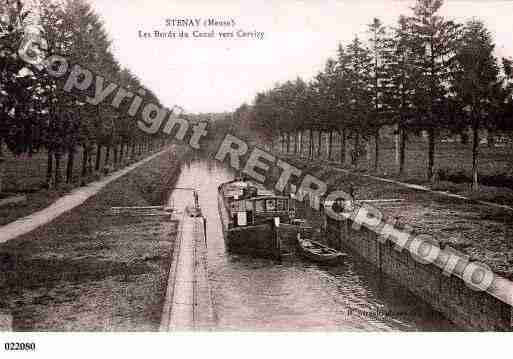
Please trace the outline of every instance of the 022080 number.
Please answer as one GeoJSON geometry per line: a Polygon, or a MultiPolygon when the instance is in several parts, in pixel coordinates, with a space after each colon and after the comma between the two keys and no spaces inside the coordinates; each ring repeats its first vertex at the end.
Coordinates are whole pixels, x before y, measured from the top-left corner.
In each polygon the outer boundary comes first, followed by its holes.
{"type": "Polygon", "coordinates": [[[6,351],[35,351],[36,349],[36,344],[34,343],[26,343],[12,342],[8,342],[4,344],[4,347],[6,351]]]}

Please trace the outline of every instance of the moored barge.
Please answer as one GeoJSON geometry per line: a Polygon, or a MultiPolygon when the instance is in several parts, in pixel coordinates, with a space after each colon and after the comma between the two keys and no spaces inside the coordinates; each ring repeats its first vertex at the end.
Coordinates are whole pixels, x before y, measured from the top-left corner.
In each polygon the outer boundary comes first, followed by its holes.
{"type": "Polygon", "coordinates": [[[295,226],[290,224],[294,216],[294,203],[290,197],[278,195],[253,182],[236,179],[230,182],[224,183],[218,187],[218,202],[226,248],[230,252],[277,258],[289,254],[293,251],[296,244],[295,233],[289,234],[290,230],[294,231],[295,226]]]}

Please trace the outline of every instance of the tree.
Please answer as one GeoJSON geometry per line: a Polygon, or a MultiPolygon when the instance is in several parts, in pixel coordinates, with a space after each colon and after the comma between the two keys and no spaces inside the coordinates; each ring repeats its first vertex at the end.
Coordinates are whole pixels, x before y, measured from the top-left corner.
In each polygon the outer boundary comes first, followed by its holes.
{"type": "Polygon", "coordinates": [[[428,158],[427,177],[432,183],[435,179],[434,164],[436,136],[438,129],[451,123],[448,120],[447,91],[447,84],[451,76],[451,65],[453,61],[459,38],[459,25],[442,17],[438,13],[443,4],[443,0],[418,0],[413,9],[414,15],[411,19],[413,40],[410,44],[415,55],[414,62],[418,76],[416,80],[415,102],[420,116],[417,120],[417,126],[421,129],[426,130],[428,134],[428,158]]]}
{"type": "Polygon", "coordinates": [[[493,54],[495,47],[491,35],[482,22],[473,20],[466,23],[461,40],[456,53],[452,83],[452,89],[459,105],[459,112],[465,117],[466,123],[472,130],[473,135],[472,148],[472,180],[474,190],[478,190],[478,149],[480,140],[479,135],[479,130],[484,127],[489,129],[493,128],[494,114],[493,103],[498,90],[501,86],[499,84],[499,67],[496,59],[493,54]]]}
{"type": "Polygon", "coordinates": [[[36,73],[38,69],[22,60],[18,51],[23,39],[27,35],[29,30],[34,31],[34,29],[29,27],[31,23],[31,9],[26,7],[19,1],[3,1],[3,6],[0,13],[0,192],[2,191],[3,157],[2,149],[4,143],[10,151],[17,155],[24,153],[32,154],[35,149],[39,147],[39,122],[38,103],[39,97],[37,91],[38,87],[36,73]]]}
{"type": "Polygon", "coordinates": [[[351,123],[351,116],[349,116],[349,100],[351,91],[350,84],[350,68],[351,58],[346,53],[345,47],[339,44],[337,54],[337,64],[336,73],[337,71],[336,85],[334,90],[337,102],[337,125],[340,141],[340,161],[343,165],[346,160],[346,152],[347,129],[351,123]]]}
{"type": "Polygon", "coordinates": [[[387,105],[389,116],[393,119],[396,126],[396,153],[398,165],[398,171],[400,175],[404,175],[405,167],[405,152],[408,135],[407,133],[408,125],[413,119],[421,117],[415,105],[416,81],[420,76],[418,69],[414,62],[415,57],[413,41],[412,26],[410,19],[404,16],[400,16],[397,27],[395,28],[392,36],[386,44],[390,50],[385,53],[389,56],[387,74],[384,93],[384,101],[387,105]]]}
{"type": "Polygon", "coordinates": [[[390,53],[389,39],[386,28],[378,18],[375,18],[372,23],[368,25],[368,32],[370,35],[370,55],[372,59],[372,70],[371,72],[372,80],[370,84],[371,100],[373,104],[370,122],[371,132],[373,132],[375,145],[375,155],[374,170],[377,171],[379,163],[379,148],[380,140],[379,136],[380,130],[390,116],[390,112],[388,106],[386,93],[391,76],[390,69],[391,56],[390,53]]]}
{"type": "Polygon", "coordinates": [[[372,115],[374,111],[373,102],[373,94],[371,90],[371,85],[373,81],[372,73],[373,65],[373,61],[369,51],[362,43],[357,36],[351,44],[347,45],[345,53],[348,58],[346,74],[349,90],[347,99],[348,115],[347,125],[354,140],[354,145],[352,157],[352,162],[353,166],[358,167],[358,161],[361,150],[360,142],[362,138],[366,139],[369,134],[370,125],[372,121],[372,115]]]}
{"type": "Polygon", "coordinates": [[[493,97],[498,108],[498,115],[495,122],[495,128],[504,131],[513,132],[513,60],[510,58],[502,58],[502,65],[503,74],[502,79],[502,86],[497,91],[498,95],[493,97]]]}

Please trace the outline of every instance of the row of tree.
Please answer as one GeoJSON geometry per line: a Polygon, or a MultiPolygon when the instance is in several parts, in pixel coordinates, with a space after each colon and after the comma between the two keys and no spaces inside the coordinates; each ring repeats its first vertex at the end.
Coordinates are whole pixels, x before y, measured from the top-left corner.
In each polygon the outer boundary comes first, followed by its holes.
{"type": "Polygon", "coordinates": [[[398,170],[401,175],[405,170],[405,144],[410,134],[426,133],[428,140],[427,179],[435,181],[435,145],[441,130],[463,133],[471,129],[473,134],[473,168],[474,188],[477,188],[479,134],[481,129],[513,131],[512,62],[508,59],[497,60],[494,53],[495,46],[491,35],[482,22],[475,19],[460,25],[439,15],[443,0],[417,0],[411,16],[401,16],[396,26],[390,29],[377,18],[368,26],[368,42],[364,43],[357,37],[347,46],[339,45],[336,59],[328,59],[323,71],[308,83],[299,78],[258,94],[252,106],[243,105],[235,113],[236,120],[248,122],[251,129],[272,138],[279,134],[284,151],[290,152],[291,138],[295,138],[294,152],[301,151],[304,136],[309,133],[308,155],[314,157],[314,133],[318,134],[319,150],[322,132],[329,134],[328,154],[332,157],[332,144],[334,133],[340,138],[342,163],[346,160],[346,141],[354,140],[353,163],[357,163],[362,140],[373,140],[375,151],[375,169],[380,161],[380,130],[385,126],[392,126],[396,129],[399,157],[398,170]]]}
{"type": "Polygon", "coordinates": [[[162,138],[151,137],[137,129],[134,119],[127,115],[129,105],[123,105],[118,109],[111,107],[109,103],[92,106],[85,101],[86,96],[94,96],[94,85],[87,92],[71,93],[63,90],[67,75],[61,78],[52,77],[45,68],[28,64],[20,56],[19,49],[28,32],[38,29],[48,44],[39,50],[45,57],[56,55],[65,57],[70,65],[77,64],[134,93],[144,93],[145,100],[159,105],[158,99],[152,91],[144,87],[135,75],[120,66],[110,50],[111,45],[101,20],[86,0],[52,0],[29,6],[18,0],[0,0],[0,163],[2,159],[2,149],[6,148],[16,155],[26,154],[30,156],[38,152],[48,153],[48,164],[47,179],[48,185],[57,185],[62,181],[70,182],[74,179],[73,169],[77,153],[82,152],[81,178],[102,169],[101,159],[103,151],[105,163],[119,164],[129,155],[133,157],[162,143],[162,138]],[[67,160],[64,180],[61,168],[65,155],[67,160]]]}

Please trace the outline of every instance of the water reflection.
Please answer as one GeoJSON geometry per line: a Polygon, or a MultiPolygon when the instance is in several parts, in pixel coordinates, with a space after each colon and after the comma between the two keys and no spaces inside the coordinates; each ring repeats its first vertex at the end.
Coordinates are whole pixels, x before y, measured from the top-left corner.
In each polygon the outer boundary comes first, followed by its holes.
{"type": "MultiPolygon", "coordinates": [[[[298,258],[284,263],[238,255],[228,255],[225,250],[217,202],[217,187],[222,183],[232,179],[234,175],[228,168],[214,160],[193,159],[184,165],[176,187],[193,187],[199,190],[199,201],[207,220],[207,230],[209,273],[220,330],[340,330],[363,331],[406,330],[453,330],[454,326],[392,281],[376,272],[371,266],[351,257],[342,265],[335,267],[321,267],[298,258]]],[[[183,203],[180,198],[188,194],[183,191],[175,191],[173,198],[175,203],[183,203]]]]}

